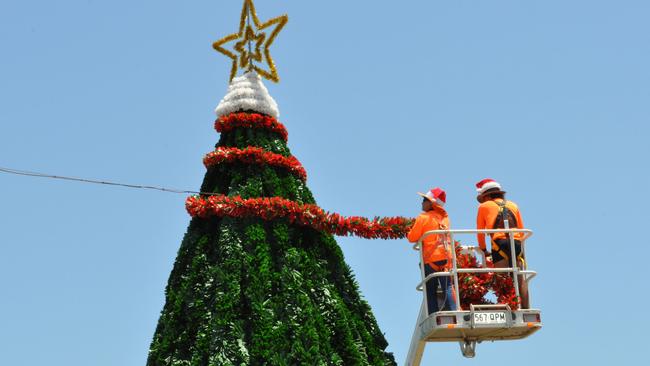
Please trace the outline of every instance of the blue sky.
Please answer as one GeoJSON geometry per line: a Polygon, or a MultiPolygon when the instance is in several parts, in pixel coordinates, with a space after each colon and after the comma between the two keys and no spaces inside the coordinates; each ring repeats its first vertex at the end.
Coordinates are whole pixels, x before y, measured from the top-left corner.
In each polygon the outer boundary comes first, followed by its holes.
{"type": "MultiPolygon", "coordinates": [[[[545,328],[524,341],[479,344],[476,360],[463,360],[456,344],[428,344],[424,363],[502,365],[505,360],[525,360],[528,365],[569,364],[643,364],[649,321],[640,309],[649,301],[646,270],[648,240],[643,230],[648,221],[650,86],[650,3],[643,1],[340,1],[256,1],[262,20],[288,12],[290,20],[272,48],[282,83],[265,83],[280,106],[280,119],[289,129],[289,146],[308,171],[308,183],[321,207],[346,215],[417,216],[421,199],[414,193],[437,185],[445,188],[453,227],[472,228],[475,218],[474,182],[486,177],[498,179],[521,208],[527,226],[536,232],[527,249],[530,266],[540,273],[531,286],[533,305],[542,309],[545,328]]],[[[242,1],[59,1],[25,0],[0,3],[0,166],[59,174],[198,190],[205,171],[200,160],[217,142],[213,110],[226,91],[230,62],[210,48],[213,41],[236,30],[242,1]]],[[[189,218],[183,207],[186,196],[0,175],[0,354],[7,365],[143,365],[164,299],[163,291],[189,218]]],[[[399,362],[404,361],[419,306],[417,255],[404,241],[376,241],[339,237],[340,244],[399,362]]]]}

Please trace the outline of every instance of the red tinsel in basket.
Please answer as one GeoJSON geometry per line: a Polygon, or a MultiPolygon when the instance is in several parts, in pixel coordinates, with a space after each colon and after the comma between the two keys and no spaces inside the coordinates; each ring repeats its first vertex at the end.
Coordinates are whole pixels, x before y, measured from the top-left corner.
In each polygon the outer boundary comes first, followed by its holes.
{"type": "MultiPolygon", "coordinates": [[[[513,310],[519,308],[519,301],[515,293],[512,276],[507,274],[483,273],[463,273],[458,275],[459,281],[461,308],[468,311],[470,304],[486,304],[493,303],[485,298],[485,297],[491,289],[497,297],[497,303],[504,304],[508,304],[513,310]]],[[[486,268],[479,264],[476,257],[470,253],[462,253],[459,243],[457,241],[456,248],[457,264],[458,268],[486,268]]]]}

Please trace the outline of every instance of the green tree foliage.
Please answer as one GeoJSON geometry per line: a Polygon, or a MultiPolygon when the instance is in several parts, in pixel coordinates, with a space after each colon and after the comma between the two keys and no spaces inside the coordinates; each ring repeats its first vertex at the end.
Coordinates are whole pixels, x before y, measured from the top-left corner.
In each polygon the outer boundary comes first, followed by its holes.
{"type": "MultiPolygon", "coordinates": [[[[253,365],[395,365],[393,355],[384,351],[387,344],[366,301],[361,298],[356,281],[332,235],[306,227],[290,224],[285,220],[266,221],[256,218],[218,218],[192,219],[182,243],[166,289],[166,300],[149,352],[147,366],[253,365]]],[[[302,203],[314,203],[314,198],[304,182],[282,168],[238,163],[230,163],[209,167],[200,191],[245,197],[282,197],[302,203]]],[[[290,156],[288,146],[275,132],[259,129],[238,128],[222,134],[217,146],[243,148],[247,146],[256,146],[275,153],[290,156]]]]}

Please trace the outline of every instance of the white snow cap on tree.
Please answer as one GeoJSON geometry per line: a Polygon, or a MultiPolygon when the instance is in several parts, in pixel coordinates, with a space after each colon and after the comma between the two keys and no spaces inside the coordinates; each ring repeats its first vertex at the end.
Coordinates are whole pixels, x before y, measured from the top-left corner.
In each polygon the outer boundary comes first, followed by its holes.
{"type": "Polygon", "coordinates": [[[275,118],[279,118],[279,110],[276,102],[269,94],[260,77],[256,72],[250,71],[241,76],[235,77],[230,83],[227,94],[220,102],[215,111],[218,117],[224,116],[234,112],[251,111],[271,116],[275,118]]]}

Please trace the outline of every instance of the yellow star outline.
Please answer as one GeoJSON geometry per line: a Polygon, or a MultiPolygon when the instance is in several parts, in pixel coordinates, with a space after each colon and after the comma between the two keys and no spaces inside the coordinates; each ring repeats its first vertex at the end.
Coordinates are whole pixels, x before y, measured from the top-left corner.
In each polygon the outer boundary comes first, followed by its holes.
{"type": "Polygon", "coordinates": [[[232,60],[232,64],[230,76],[230,82],[234,78],[237,73],[239,67],[255,71],[263,77],[274,82],[278,82],[279,78],[276,67],[270,53],[269,49],[278,34],[288,21],[288,15],[284,15],[272,18],[263,23],[260,22],[255,10],[253,0],[244,0],[238,32],[224,37],[213,43],[213,48],[217,51],[223,54],[232,60]],[[264,60],[268,67],[268,70],[263,69],[253,63],[253,61],[262,62],[264,60]],[[233,48],[234,52],[224,47],[227,44],[238,39],[233,48]],[[269,35],[262,31],[274,25],[269,35]],[[249,19],[252,19],[256,30],[249,24],[249,19]]]}
{"type": "Polygon", "coordinates": [[[253,65],[252,59],[258,62],[262,62],[262,54],[260,51],[260,47],[264,41],[267,36],[263,33],[256,34],[250,26],[247,26],[243,39],[235,44],[234,49],[239,52],[239,67],[244,68],[248,67],[250,71],[253,65]],[[251,53],[245,47],[254,41],[255,43],[255,47],[250,49],[251,53]],[[251,51],[254,49],[254,52],[251,51]]]}

